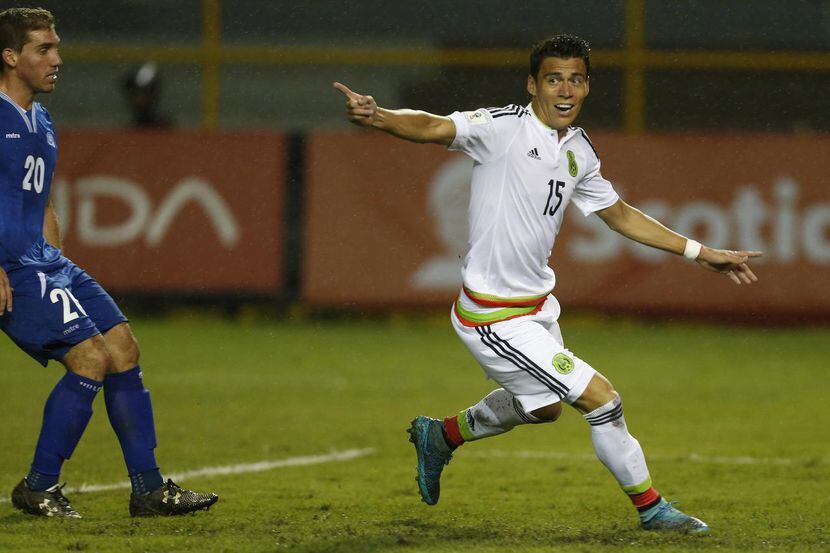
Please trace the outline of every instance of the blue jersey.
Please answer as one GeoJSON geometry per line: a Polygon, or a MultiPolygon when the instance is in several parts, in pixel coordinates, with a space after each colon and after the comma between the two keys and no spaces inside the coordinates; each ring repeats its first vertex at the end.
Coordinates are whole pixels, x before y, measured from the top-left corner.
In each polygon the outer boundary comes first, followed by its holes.
{"type": "Polygon", "coordinates": [[[6,271],[14,293],[15,310],[0,316],[0,328],[21,348],[45,366],[50,359],[62,360],[74,346],[127,320],[107,293],[93,278],[60,254],[59,250],[48,244],[43,235],[44,216],[51,188],[51,182],[57,158],[57,141],[51,118],[45,109],[37,102],[27,112],[0,91],[0,266],[6,271]]]}
{"type": "Polygon", "coordinates": [[[44,214],[50,192],[52,178],[57,159],[57,139],[51,118],[46,109],[37,102],[33,103],[31,110],[27,111],[17,105],[7,96],[0,91],[0,264],[6,272],[30,266],[46,269],[60,262],[60,251],[47,243],[43,235],[44,214]]]}

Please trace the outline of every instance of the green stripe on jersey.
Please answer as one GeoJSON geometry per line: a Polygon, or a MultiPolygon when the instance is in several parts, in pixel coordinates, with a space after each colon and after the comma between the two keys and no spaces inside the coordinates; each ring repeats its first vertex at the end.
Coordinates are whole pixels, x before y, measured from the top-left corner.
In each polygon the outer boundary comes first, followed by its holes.
{"type": "Polygon", "coordinates": [[[526,307],[505,308],[489,313],[475,313],[466,309],[456,300],[456,308],[463,319],[478,324],[490,324],[504,320],[511,317],[528,314],[538,308],[538,305],[526,307]]]}
{"type": "Polygon", "coordinates": [[[464,292],[473,300],[481,300],[502,303],[508,305],[512,303],[524,303],[532,301],[540,302],[544,298],[551,292],[549,291],[539,295],[512,297],[503,297],[487,294],[479,293],[465,287],[464,292]]]}

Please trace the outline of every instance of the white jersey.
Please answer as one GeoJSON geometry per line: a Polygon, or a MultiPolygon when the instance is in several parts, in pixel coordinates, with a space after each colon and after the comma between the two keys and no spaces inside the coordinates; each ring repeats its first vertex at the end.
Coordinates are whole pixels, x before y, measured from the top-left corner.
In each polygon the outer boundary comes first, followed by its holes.
{"type": "Polygon", "coordinates": [[[620,199],[610,183],[601,176],[599,159],[587,135],[579,128],[569,128],[565,137],[559,140],[557,131],[548,127],[534,114],[531,106],[510,105],[502,108],[484,108],[469,112],[455,112],[449,116],[455,124],[456,136],[449,149],[465,153],[474,160],[469,211],[469,242],[462,272],[465,293],[478,307],[537,306],[555,287],[555,274],[547,264],[568,204],[573,201],[584,215],[609,207],[620,199]]]}

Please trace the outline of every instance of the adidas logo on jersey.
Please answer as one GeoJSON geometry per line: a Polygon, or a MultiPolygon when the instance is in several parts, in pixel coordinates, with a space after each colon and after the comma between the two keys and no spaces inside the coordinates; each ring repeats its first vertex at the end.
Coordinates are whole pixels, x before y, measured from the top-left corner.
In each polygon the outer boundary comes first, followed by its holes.
{"type": "Polygon", "coordinates": [[[541,160],[541,158],[538,152],[538,148],[534,148],[527,152],[527,156],[537,160],[541,160]]]}

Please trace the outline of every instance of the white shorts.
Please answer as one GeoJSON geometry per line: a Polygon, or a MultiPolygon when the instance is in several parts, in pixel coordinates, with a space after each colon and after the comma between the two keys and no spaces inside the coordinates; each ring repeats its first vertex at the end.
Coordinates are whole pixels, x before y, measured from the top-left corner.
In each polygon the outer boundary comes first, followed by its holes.
{"type": "Polygon", "coordinates": [[[587,363],[577,357],[565,347],[557,320],[559,312],[558,302],[551,296],[538,313],[482,326],[473,327],[462,324],[453,310],[450,317],[455,331],[483,369],[486,375],[516,397],[527,412],[561,401],[571,404],[582,395],[596,371],[587,363]]]}

